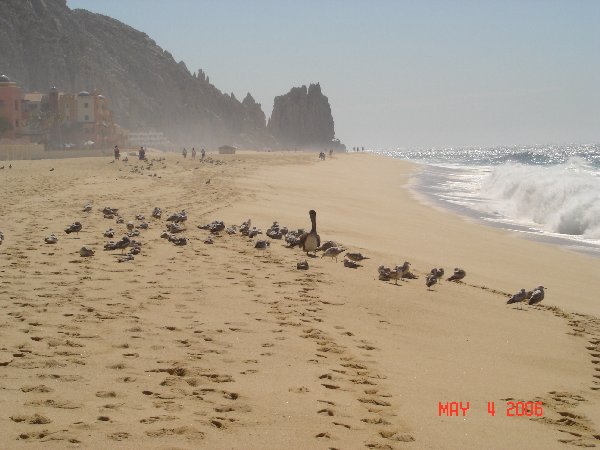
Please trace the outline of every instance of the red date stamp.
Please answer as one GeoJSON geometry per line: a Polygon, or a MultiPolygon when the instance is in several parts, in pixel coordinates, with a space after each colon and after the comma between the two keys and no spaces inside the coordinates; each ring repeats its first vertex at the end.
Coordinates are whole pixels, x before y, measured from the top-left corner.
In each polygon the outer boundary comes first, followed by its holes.
{"type": "MultiPolygon", "coordinates": [[[[526,402],[518,401],[507,401],[505,411],[507,417],[523,416],[530,417],[539,417],[543,416],[543,402],[539,401],[534,402],[530,401],[526,402]]],[[[438,402],[438,416],[446,416],[448,417],[457,416],[466,417],[471,407],[470,402],[464,402],[438,402]]],[[[492,416],[496,416],[496,407],[495,402],[487,402],[487,413],[492,416]]]]}

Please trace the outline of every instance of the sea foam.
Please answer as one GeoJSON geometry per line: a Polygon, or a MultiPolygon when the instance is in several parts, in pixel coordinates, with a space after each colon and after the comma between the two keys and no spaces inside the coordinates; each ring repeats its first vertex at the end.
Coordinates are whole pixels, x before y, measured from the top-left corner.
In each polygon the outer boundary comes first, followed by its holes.
{"type": "Polygon", "coordinates": [[[571,235],[581,236],[587,239],[600,239],[600,178],[584,159],[571,158],[566,163],[548,166],[535,166],[510,162],[494,167],[482,184],[481,196],[492,200],[495,212],[507,217],[530,223],[550,232],[571,235]]]}

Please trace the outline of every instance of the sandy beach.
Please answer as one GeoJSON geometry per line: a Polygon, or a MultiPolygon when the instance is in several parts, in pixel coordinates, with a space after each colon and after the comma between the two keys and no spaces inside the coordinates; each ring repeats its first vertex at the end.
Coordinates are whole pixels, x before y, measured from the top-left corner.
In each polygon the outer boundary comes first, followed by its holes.
{"type": "Polygon", "coordinates": [[[321,162],[314,153],[241,153],[210,157],[208,161],[184,159],[180,155],[152,152],[148,161],[113,162],[107,157],[14,162],[0,172],[0,228],[5,238],[0,250],[0,448],[305,449],[478,449],[594,447],[600,445],[600,259],[524,238],[459,217],[418,201],[406,186],[417,165],[368,154],[340,154],[321,162]],[[206,245],[209,232],[197,226],[222,219],[228,227],[248,219],[264,233],[274,220],[291,229],[310,228],[308,210],[317,210],[317,228],[322,241],[332,240],[370,257],[357,269],[345,268],[341,259],[311,258],[275,239],[264,252],[254,248],[255,239],[220,232],[206,245]],[[105,229],[114,228],[116,241],[125,234],[128,220],[140,225],[139,213],[150,226],[139,230],[142,250],[132,261],[117,262],[121,251],[103,251],[105,229]],[[509,294],[542,284],[549,289],[540,307],[506,305],[509,294]],[[186,210],[185,246],[177,246],[161,237],[170,214],[186,210]],[[462,283],[443,281],[427,291],[424,278],[432,267],[463,268],[468,273],[462,283]],[[378,265],[394,266],[410,260],[416,280],[378,281],[378,265]],[[506,416],[511,402],[543,402],[543,412],[537,416],[506,416]],[[440,415],[440,401],[470,403],[465,416],[440,415]],[[116,208],[124,223],[102,217],[105,206],[116,208]],[[76,220],[82,223],[82,232],[67,234],[63,230],[76,220]],[[80,257],[82,245],[95,249],[94,257],[80,257]],[[161,220],[150,217],[154,206],[164,211],[161,220]],[[59,237],[56,245],[43,242],[53,232],[59,237]],[[298,270],[295,265],[306,258],[309,270],[298,270]],[[488,402],[494,402],[495,416],[488,413],[488,402]]]}

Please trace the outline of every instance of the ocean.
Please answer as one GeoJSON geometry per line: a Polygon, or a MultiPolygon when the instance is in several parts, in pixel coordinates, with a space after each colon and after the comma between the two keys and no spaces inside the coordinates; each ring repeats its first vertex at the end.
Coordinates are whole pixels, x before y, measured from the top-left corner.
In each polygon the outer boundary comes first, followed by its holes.
{"type": "Polygon", "coordinates": [[[403,149],[376,151],[372,152],[391,157],[409,160],[419,164],[422,168],[411,181],[410,188],[420,197],[452,211],[475,219],[488,225],[503,228],[530,238],[564,246],[600,257],[600,144],[587,145],[537,146],[522,146],[479,148],[455,148],[420,150],[407,150],[403,149]]]}

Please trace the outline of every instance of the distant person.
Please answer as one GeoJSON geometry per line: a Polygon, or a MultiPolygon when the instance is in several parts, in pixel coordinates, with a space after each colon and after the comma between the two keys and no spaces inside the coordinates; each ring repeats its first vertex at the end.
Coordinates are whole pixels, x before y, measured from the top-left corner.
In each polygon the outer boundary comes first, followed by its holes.
{"type": "Polygon", "coordinates": [[[205,152],[206,153],[204,148],[202,148],[201,151],[201,159],[203,160],[205,156],[205,152]]]}
{"type": "Polygon", "coordinates": [[[192,160],[193,159],[197,158],[196,157],[196,152],[195,147],[193,147],[191,153],[192,160]]]}
{"type": "Polygon", "coordinates": [[[364,153],[364,147],[363,145],[362,150],[364,153]]]}
{"type": "Polygon", "coordinates": [[[114,149],[114,158],[115,160],[119,160],[120,158],[120,150],[117,144],[116,146],[115,144],[114,149]]]}
{"type": "Polygon", "coordinates": [[[185,159],[187,156],[187,152],[186,148],[183,148],[182,154],[185,159]]]}
{"type": "Polygon", "coordinates": [[[145,158],[145,150],[143,146],[141,146],[138,154],[139,160],[144,160],[145,158]]]}
{"type": "Polygon", "coordinates": [[[329,152],[329,157],[331,158],[333,153],[333,149],[330,149],[329,152]]]}

